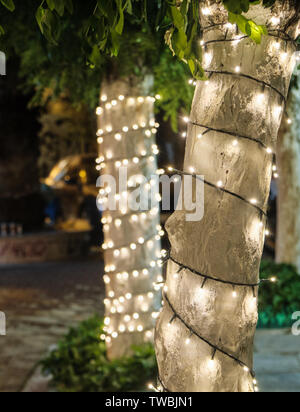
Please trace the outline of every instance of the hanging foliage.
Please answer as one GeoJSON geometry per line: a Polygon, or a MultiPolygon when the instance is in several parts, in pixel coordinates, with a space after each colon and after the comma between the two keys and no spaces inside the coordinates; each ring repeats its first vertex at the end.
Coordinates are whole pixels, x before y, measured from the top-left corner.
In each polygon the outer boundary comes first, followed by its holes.
{"type": "MultiPolygon", "coordinates": [[[[121,39],[127,19],[135,18],[140,21],[145,21],[155,31],[162,29],[165,33],[165,39],[173,53],[182,61],[186,63],[195,78],[204,80],[206,78],[202,65],[201,51],[197,42],[201,29],[199,22],[199,10],[200,4],[199,0],[114,0],[110,1],[95,0],[84,3],[88,13],[81,30],[81,36],[93,38],[94,47],[92,57],[97,61],[101,52],[112,56],[117,56],[121,46],[121,39]]],[[[36,20],[43,35],[54,44],[58,44],[66,14],[76,14],[77,5],[71,0],[37,0],[36,20]]],[[[268,35],[267,28],[245,17],[244,13],[248,12],[251,6],[259,4],[261,0],[221,0],[229,13],[229,22],[237,25],[241,32],[248,36],[257,43],[261,42],[262,35],[268,35]]],[[[1,0],[1,3],[11,11],[15,8],[13,0],[1,0]]],[[[263,5],[270,8],[276,0],[263,0],[263,5]]],[[[0,30],[3,34],[3,26],[0,30]]]]}

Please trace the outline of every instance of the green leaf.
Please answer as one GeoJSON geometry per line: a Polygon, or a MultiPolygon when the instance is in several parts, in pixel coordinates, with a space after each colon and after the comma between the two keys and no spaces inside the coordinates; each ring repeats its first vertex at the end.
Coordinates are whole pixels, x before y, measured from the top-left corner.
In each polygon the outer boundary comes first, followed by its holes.
{"type": "Polygon", "coordinates": [[[229,18],[229,22],[233,24],[237,24],[241,32],[245,34],[258,44],[262,42],[261,41],[262,35],[266,35],[268,33],[267,28],[263,25],[258,25],[253,21],[248,19],[242,15],[229,12],[228,14],[229,18]]]}
{"type": "Polygon", "coordinates": [[[64,10],[65,4],[63,0],[52,0],[55,5],[55,9],[60,16],[63,16],[64,14],[64,10]]]}
{"type": "Polygon", "coordinates": [[[74,10],[73,1],[71,0],[65,0],[65,6],[67,10],[68,10],[70,14],[73,14],[74,10]]]}
{"type": "Polygon", "coordinates": [[[118,9],[119,13],[119,20],[115,28],[115,31],[120,35],[122,34],[124,26],[124,13],[123,9],[122,0],[117,0],[118,9]]]}
{"type": "Polygon", "coordinates": [[[47,4],[50,10],[53,11],[55,8],[55,1],[53,0],[47,0],[47,4]]]}
{"type": "Polygon", "coordinates": [[[12,0],[1,0],[1,2],[8,10],[12,11],[16,10],[15,9],[14,1],[12,0]]]}

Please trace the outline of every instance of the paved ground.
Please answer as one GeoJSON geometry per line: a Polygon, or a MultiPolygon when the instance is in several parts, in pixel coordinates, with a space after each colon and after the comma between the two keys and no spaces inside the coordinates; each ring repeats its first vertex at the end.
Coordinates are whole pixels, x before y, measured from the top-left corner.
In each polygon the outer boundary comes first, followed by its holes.
{"type": "Polygon", "coordinates": [[[51,345],[56,344],[60,337],[65,334],[69,327],[97,313],[102,313],[103,309],[102,305],[104,289],[101,279],[103,268],[102,262],[98,258],[85,261],[81,261],[29,265],[17,267],[0,268],[0,310],[6,314],[7,322],[7,337],[0,336],[0,392],[13,392],[21,390],[28,377],[51,345]]]}
{"type": "MultiPolygon", "coordinates": [[[[97,257],[86,261],[80,261],[30,265],[6,268],[0,267],[0,311],[5,312],[7,319],[7,337],[0,336],[0,392],[14,392],[22,390],[29,392],[47,391],[47,381],[43,381],[38,371],[32,376],[35,367],[51,345],[56,344],[60,337],[72,326],[96,313],[102,314],[103,308],[102,304],[104,289],[101,279],[103,265],[97,257]]],[[[255,367],[261,390],[267,392],[300,392],[300,337],[294,337],[287,331],[258,331],[255,344],[255,367]]]]}
{"type": "Polygon", "coordinates": [[[259,330],[256,335],[255,350],[255,367],[261,392],[300,392],[300,337],[292,336],[289,330],[280,331],[274,330],[259,330]]]}

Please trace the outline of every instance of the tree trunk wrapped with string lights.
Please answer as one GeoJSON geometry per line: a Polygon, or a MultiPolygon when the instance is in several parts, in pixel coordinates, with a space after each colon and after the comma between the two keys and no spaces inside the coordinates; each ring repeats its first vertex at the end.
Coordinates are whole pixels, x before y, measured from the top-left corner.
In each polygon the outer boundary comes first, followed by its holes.
{"type": "Polygon", "coordinates": [[[286,263],[293,264],[300,273],[300,170],[300,94],[299,89],[300,85],[300,81],[298,76],[296,86],[291,90],[290,97],[287,108],[288,117],[285,117],[282,127],[278,142],[277,161],[279,178],[278,183],[277,214],[276,262],[281,263],[286,263]]]}
{"type": "Polygon", "coordinates": [[[185,211],[176,211],[166,224],[171,244],[166,283],[164,290],[164,307],[158,321],[156,333],[156,347],[159,369],[159,390],[174,392],[178,391],[223,392],[251,392],[257,389],[253,366],[253,342],[257,321],[257,300],[259,285],[259,267],[263,249],[266,226],[266,213],[276,140],[286,101],[291,76],[294,66],[293,55],[296,49],[294,41],[297,34],[298,20],[294,2],[278,2],[269,10],[259,5],[252,7],[248,17],[269,27],[270,35],[264,37],[260,46],[238,32],[237,28],[228,23],[228,15],[220,1],[200,1],[200,17],[203,30],[203,64],[209,81],[198,82],[188,127],[184,174],[204,175],[205,183],[204,218],[198,222],[187,222],[185,211]]]}
{"type": "Polygon", "coordinates": [[[157,175],[157,158],[158,150],[154,140],[158,125],[154,118],[154,98],[146,94],[151,85],[151,79],[147,78],[144,84],[139,84],[135,79],[133,83],[129,80],[117,81],[105,84],[102,89],[101,106],[96,110],[99,117],[98,141],[100,150],[97,168],[104,174],[113,177],[118,185],[120,181],[120,170],[126,170],[128,175],[122,193],[117,189],[115,194],[116,210],[105,210],[108,197],[114,190],[109,184],[101,188],[98,200],[99,207],[104,209],[102,222],[103,222],[105,240],[103,246],[104,251],[106,295],[105,303],[106,309],[105,327],[108,355],[111,360],[129,354],[132,345],[138,345],[153,339],[153,332],[156,316],[161,305],[159,292],[154,290],[154,283],[161,280],[161,269],[158,264],[160,256],[162,230],[160,226],[159,209],[159,188],[153,176],[157,175]],[[141,186],[140,197],[146,200],[147,208],[133,211],[127,203],[131,191],[141,186]],[[152,197],[151,209],[147,209],[152,197]]]}

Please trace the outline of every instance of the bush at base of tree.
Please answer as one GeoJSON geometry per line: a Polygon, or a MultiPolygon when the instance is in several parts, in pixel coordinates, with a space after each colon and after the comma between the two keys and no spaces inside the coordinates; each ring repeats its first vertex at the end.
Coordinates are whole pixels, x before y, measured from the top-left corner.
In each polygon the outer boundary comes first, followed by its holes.
{"type": "Polygon", "coordinates": [[[57,349],[51,352],[47,358],[42,363],[44,372],[52,374],[52,383],[55,389],[60,392],[115,392],[146,391],[148,383],[156,380],[157,374],[157,366],[153,346],[149,344],[139,347],[132,347],[133,356],[112,361],[109,361],[106,356],[105,342],[100,341],[100,336],[103,332],[103,320],[96,316],[95,317],[80,324],[79,327],[71,329],[64,339],[59,343],[57,349]]]}

